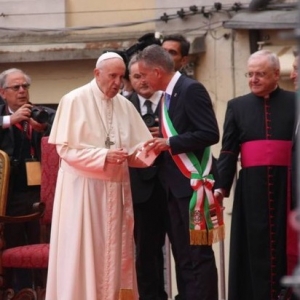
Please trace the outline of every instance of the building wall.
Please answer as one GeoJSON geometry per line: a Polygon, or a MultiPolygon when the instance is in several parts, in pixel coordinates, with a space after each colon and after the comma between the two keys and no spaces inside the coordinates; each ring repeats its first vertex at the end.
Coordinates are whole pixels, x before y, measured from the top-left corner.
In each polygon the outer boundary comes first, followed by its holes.
{"type": "Polygon", "coordinates": [[[87,1],[77,0],[71,1],[67,1],[67,11],[72,12],[67,15],[67,27],[90,26],[102,26],[104,27],[98,30],[99,33],[107,33],[109,34],[134,32],[135,31],[153,30],[154,26],[154,23],[149,21],[154,19],[155,15],[155,7],[153,1],[148,1],[144,0],[138,1],[131,0],[123,1],[100,1],[87,1]],[[141,24],[129,26],[130,24],[135,22],[141,22],[141,24]],[[127,26],[122,26],[125,22],[127,26]]]}
{"type": "MultiPolygon", "coordinates": [[[[38,29],[47,28],[65,28],[65,0],[54,0],[50,1],[44,0],[0,0],[0,28],[22,28],[29,27],[38,29]]],[[[10,33],[14,33],[11,30],[10,33]]]]}
{"type": "MultiPolygon", "coordinates": [[[[17,27],[60,28],[64,26],[78,29],[70,31],[70,37],[75,37],[82,43],[91,35],[95,41],[111,40],[107,44],[107,48],[117,46],[117,40],[125,40],[123,48],[130,46],[126,42],[127,37],[139,38],[143,33],[157,31],[163,34],[178,33],[184,34],[193,43],[196,39],[201,38],[202,44],[195,51],[191,58],[191,64],[195,77],[205,85],[212,99],[221,134],[222,131],[227,101],[232,98],[249,92],[247,81],[244,75],[246,71],[246,63],[250,53],[249,30],[236,30],[224,29],[222,23],[227,20],[235,13],[231,10],[234,0],[221,0],[223,6],[221,11],[215,11],[211,0],[201,0],[196,3],[192,0],[180,1],[182,0],[138,1],[134,0],[120,1],[88,1],[76,0],[36,1],[0,0],[0,13],[19,13],[24,16],[12,15],[8,18],[0,17],[0,27],[17,27]],[[192,14],[189,7],[196,4],[199,9],[204,6],[206,11],[211,12],[211,18],[207,18],[202,14],[192,14]],[[178,13],[182,8],[186,14],[183,18],[179,17],[178,13]],[[170,18],[166,21],[160,21],[165,14],[170,18]],[[34,18],[29,14],[33,12],[38,13],[34,18]],[[59,10],[62,14],[50,14],[59,10]]],[[[11,67],[21,68],[32,77],[32,85],[30,91],[32,103],[58,103],[62,96],[69,91],[90,81],[93,77],[93,71],[96,59],[85,58],[83,54],[82,57],[71,60],[51,61],[37,61],[19,62],[16,55],[15,61],[0,63],[0,72],[11,67]]],[[[226,226],[225,255],[226,283],[227,281],[229,244],[232,201],[231,197],[224,201],[225,209],[224,213],[226,226]]],[[[268,43],[275,45],[283,45],[287,44],[292,47],[294,43],[292,39],[284,40],[278,36],[278,31],[261,31],[261,37],[269,36],[268,43]]],[[[9,42],[10,31],[0,30],[0,35],[7,38],[6,44],[13,46],[25,45],[31,43],[27,35],[21,35],[19,39],[9,42]]],[[[50,33],[42,33],[39,41],[34,43],[36,52],[42,46],[50,33]]],[[[286,75],[279,85],[289,89],[293,89],[286,75]]],[[[219,245],[214,245],[219,271],[221,262],[219,245]]],[[[213,154],[218,158],[221,142],[213,147],[213,154]]],[[[176,294],[175,278],[173,273],[172,280],[172,297],[176,294]]],[[[54,45],[59,42],[59,31],[57,40],[51,40],[54,45]]],[[[249,0],[238,1],[243,4],[248,4],[249,0]]],[[[64,42],[68,43],[68,35],[64,42]]],[[[0,59],[2,49],[0,44],[0,59]]]]}

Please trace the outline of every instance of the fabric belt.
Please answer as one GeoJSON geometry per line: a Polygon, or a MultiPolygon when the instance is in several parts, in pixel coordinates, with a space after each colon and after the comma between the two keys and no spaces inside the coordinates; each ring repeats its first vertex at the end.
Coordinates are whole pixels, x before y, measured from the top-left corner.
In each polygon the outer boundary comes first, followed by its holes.
{"type": "Polygon", "coordinates": [[[291,161],[292,141],[276,140],[258,140],[246,142],[241,145],[241,164],[243,168],[259,166],[291,166],[291,161]]]}

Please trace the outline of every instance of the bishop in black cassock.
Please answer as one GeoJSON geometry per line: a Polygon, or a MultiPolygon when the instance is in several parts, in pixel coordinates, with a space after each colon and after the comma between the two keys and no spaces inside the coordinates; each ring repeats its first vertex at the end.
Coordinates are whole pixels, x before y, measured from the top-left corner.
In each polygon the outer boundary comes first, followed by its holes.
{"type": "Polygon", "coordinates": [[[280,282],[281,278],[287,274],[287,233],[287,215],[291,208],[290,195],[290,164],[291,148],[295,117],[295,93],[282,90],[277,84],[279,77],[279,64],[273,54],[263,50],[256,53],[248,62],[248,69],[249,85],[252,92],[246,95],[230,100],[227,107],[222,144],[222,148],[218,162],[218,168],[220,179],[218,186],[223,192],[225,197],[228,197],[236,173],[238,157],[241,156],[241,165],[236,186],[232,214],[229,272],[229,300],[276,300],[282,289],[280,282]]]}

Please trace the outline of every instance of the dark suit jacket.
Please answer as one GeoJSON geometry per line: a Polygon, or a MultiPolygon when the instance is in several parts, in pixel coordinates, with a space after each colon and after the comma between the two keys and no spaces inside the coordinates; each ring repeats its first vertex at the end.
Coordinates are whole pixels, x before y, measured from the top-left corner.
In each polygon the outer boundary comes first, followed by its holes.
{"type": "MultiPolygon", "coordinates": [[[[131,182],[132,198],[134,204],[141,203],[148,201],[151,197],[153,189],[154,189],[156,180],[158,180],[157,176],[158,172],[158,166],[152,166],[148,168],[129,168],[131,182]]],[[[136,92],[135,92],[130,95],[129,99],[134,105],[139,113],[141,114],[140,102],[138,96],[136,92]]],[[[154,113],[158,115],[157,109],[154,113]]]]}
{"type": "MultiPolygon", "coordinates": [[[[10,176],[7,211],[10,215],[20,215],[28,213],[31,211],[32,203],[37,201],[39,198],[39,186],[27,186],[27,180],[25,164],[25,159],[29,158],[30,154],[28,150],[29,143],[26,141],[24,148],[20,145],[24,145],[22,141],[22,133],[15,135],[17,130],[14,125],[7,128],[3,128],[3,116],[7,115],[6,103],[0,106],[0,149],[6,152],[9,156],[11,160],[10,176]],[[17,136],[18,140],[15,140],[17,136]]],[[[30,144],[34,150],[35,159],[40,161],[41,155],[41,140],[42,136],[49,135],[55,111],[44,107],[44,109],[47,109],[49,114],[49,123],[46,131],[42,133],[32,130],[30,144]]]]}
{"type": "MultiPolygon", "coordinates": [[[[6,105],[1,103],[0,108],[0,149],[4,151],[11,157],[12,157],[14,149],[14,141],[13,128],[11,127],[3,129],[2,124],[3,126],[3,116],[7,115],[6,110],[6,105]]],[[[40,160],[41,146],[40,148],[41,140],[42,136],[46,136],[49,135],[54,117],[55,113],[55,110],[51,109],[52,108],[42,107],[47,110],[49,115],[49,120],[47,130],[43,133],[32,131],[32,144],[35,150],[36,155],[38,159],[39,160],[40,160]]]]}
{"type": "Polygon", "coordinates": [[[0,98],[0,105],[5,104],[5,100],[1,97],[0,98]]]}
{"type": "MultiPolygon", "coordinates": [[[[197,157],[200,162],[205,148],[218,142],[219,138],[219,131],[217,121],[212,107],[212,103],[209,95],[204,86],[197,81],[182,75],[178,80],[173,90],[170,103],[169,111],[169,115],[174,127],[179,134],[170,138],[171,151],[173,155],[182,153],[193,152],[197,157]]],[[[169,151],[165,151],[162,163],[161,172],[162,179],[176,198],[190,197],[192,194],[192,189],[190,185],[190,180],[182,174],[170,155],[169,151]]]]}

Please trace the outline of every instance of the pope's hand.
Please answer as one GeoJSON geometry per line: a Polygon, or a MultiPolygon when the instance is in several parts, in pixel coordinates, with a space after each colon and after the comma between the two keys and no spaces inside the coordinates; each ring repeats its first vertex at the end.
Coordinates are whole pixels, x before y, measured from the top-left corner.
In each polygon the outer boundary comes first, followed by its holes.
{"type": "Polygon", "coordinates": [[[106,160],[108,163],[121,164],[128,158],[128,152],[122,148],[117,148],[119,149],[109,149],[106,156],[106,160]]]}

